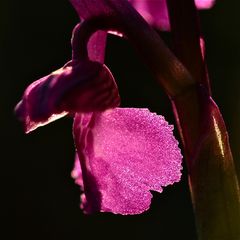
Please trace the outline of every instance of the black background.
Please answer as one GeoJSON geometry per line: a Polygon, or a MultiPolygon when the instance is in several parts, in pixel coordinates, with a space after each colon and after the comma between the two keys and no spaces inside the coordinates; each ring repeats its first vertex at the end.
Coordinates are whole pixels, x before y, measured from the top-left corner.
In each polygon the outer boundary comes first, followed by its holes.
{"type": "MultiPolygon", "coordinates": [[[[4,239],[80,239],[87,238],[110,239],[114,238],[131,239],[177,239],[195,240],[196,236],[194,222],[185,169],[181,182],[165,189],[162,194],[153,193],[154,196],[150,211],[139,216],[122,216],[105,213],[101,213],[88,216],[83,214],[79,207],[79,190],[69,175],[73,164],[74,150],[71,132],[72,122],[70,118],[61,119],[28,135],[24,135],[21,125],[16,119],[13,113],[14,106],[19,100],[25,88],[33,81],[62,66],[71,56],[70,39],[72,29],[79,19],[68,1],[51,0],[33,1],[25,1],[1,1],[0,11],[1,45],[1,99],[0,103],[1,115],[0,129],[1,143],[1,176],[2,180],[1,197],[4,201],[1,205],[1,215],[7,235],[4,239]]],[[[240,63],[239,1],[219,1],[212,10],[201,12],[202,29],[206,40],[207,59],[214,97],[221,110],[228,128],[233,151],[239,174],[240,166],[239,142],[240,129],[239,125],[240,119],[240,63]]],[[[171,108],[168,100],[162,90],[154,82],[148,70],[140,61],[126,40],[111,36],[108,41],[106,63],[110,68],[118,82],[123,106],[128,107],[147,107],[165,116],[170,123],[174,124],[171,108]]],[[[170,34],[163,33],[163,37],[169,44],[170,34]]]]}

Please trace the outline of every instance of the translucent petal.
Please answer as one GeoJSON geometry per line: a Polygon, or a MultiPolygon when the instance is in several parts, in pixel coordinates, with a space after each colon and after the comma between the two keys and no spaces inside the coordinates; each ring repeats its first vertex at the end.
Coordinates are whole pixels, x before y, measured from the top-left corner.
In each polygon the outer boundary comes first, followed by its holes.
{"type": "Polygon", "coordinates": [[[69,113],[82,112],[101,111],[110,108],[115,107],[119,105],[119,97],[117,87],[112,75],[105,65],[96,62],[86,61],[75,63],[70,62],[63,67],[47,76],[40,79],[31,84],[26,90],[21,101],[18,104],[15,109],[18,118],[24,123],[25,131],[29,132],[37,128],[37,127],[45,125],[69,113]]]}
{"type": "Polygon", "coordinates": [[[214,3],[215,5],[215,0],[195,0],[195,3],[198,9],[208,9],[212,7],[213,7],[214,3]]]}
{"type": "Polygon", "coordinates": [[[141,1],[137,0],[129,0],[137,11],[138,11],[147,22],[153,26],[159,29],[164,30],[166,31],[170,29],[170,25],[168,15],[166,0],[159,0],[149,1],[145,0],[141,1]]]}
{"type": "Polygon", "coordinates": [[[74,137],[81,165],[85,197],[85,201],[83,207],[85,212],[100,211],[112,212],[119,214],[138,214],[148,209],[151,202],[152,196],[150,190],[161,192],[163,187],[180,180],[181,172],[181,164],[182,158],[178,144],[172,133],[173,127],[166,122],[163,117],[150,112],[146,109],[122,108],[115,108],[102,113],[80,114],[76,114],[74,125],[74,137]]]}

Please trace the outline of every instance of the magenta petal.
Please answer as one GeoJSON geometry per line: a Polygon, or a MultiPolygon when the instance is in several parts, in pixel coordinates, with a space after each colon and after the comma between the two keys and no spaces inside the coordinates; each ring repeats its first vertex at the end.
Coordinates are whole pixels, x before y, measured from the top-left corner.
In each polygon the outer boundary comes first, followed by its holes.
{"type": "Polygon", "coordinates": [[[71,173],[71,176],[74,180],[75,178],[75,183],[81,187],[82,190],[83,188],[83,183],[82,172],[79,157],[78,159],[78,155],[77,152],[75,156],[74,167],[71,173]]]}
{"type": "Polygon", "coordinates": [[[74,63],[70,62],[63,67],[47,76],[31,84],[26,90],[22,99],[18,104],[15,110],[18,117],[24,123],[25,131],[29,132],[58,118],[72,112],[82,112],[99,111],[118,106],[119,100],[118,90],[112,75],[105,65],[95,62],[85,61],[74,63]]]}
{"type": "MultiPolygon", "coordinates": [[[[129,1],[148,23],[157,28],[161,30],[168,31],[170,30],[170,26],[168,14],[167,5],[166,0],[129,0],[129,1]]],[[[196,7],[199,9],[207,9],[211,8],[214,4],[216,0],[195,0],[196,7]]]]}
{"type": "Polygon", "coordinates": [[[212,7],[213,7],[214,3],[215,5],[215,0],[195,0],[196,7],[199,9],[208,9],[212,7]]]}
{"type": "Polygon", "coordinates": [[[111,2],[114,0],[74,0],[70,0],[70,1],[74,7],[80,17],[84,19],[89,19],[98,16],[108,15],[112,13],[113,9],[111,6],[111,2]]]}
{"type": "Polygon", "coordinates": [[[83,176],[84,189],[86,201],[83,207],[86,212],[97,210],[122,214],[138,214],[148,209],[151,202],[152,196],[150,190],[161,192],[163,187],[180,180],[182,156],[178,147],[178,143],[172,134],[173,127],[168,125],[163,117],[150,112],[146,109],[122,108],[116,108],[102,113],[86,114],[77,114],[75,118],[74,127],[74,132],[75,142],[79,155],[83,176]]]}
{"type": "MultiPolygon", "coordinates": [[[[77,152],[75,156],[74,167],[71,173],[71,177],[74,179],[76,184],[80,186],[81,191],[84,191],[84,186],[83,179],[82,170],[79,158],[77,152]]],[[[89,205],[86,200],[86,196],[85,193],[82,193],[80,197],[80,203],[81,201],[80,208],[85,210],[83,211],[86,213],[90,213],[93,211],[93,207],[92,205],[90,210],[88,206],[89,205]]],[[[92,194],[91,197],[94,198],[94,194],[92,194]]]]}
{"type": "Polygon", "coordinates": [[[104,62],[105,54],[105,50],[107,33],[103,31],[96,31],[91,37],[88,43],[88,53],[90,60],[95,61],[102,63],[104,62]]]}
{"type": "MultiPolygon", "coordinates": [[[[109,12],[109,8],[103,3],[101,1],[89,0],[70,0],[70,1],[81,19],[88,19],[103,13],[105,14],[109,12]]],[[[89,59],[93,61],[97,61],[102,63],[104,62],[105,52],[106,40],[107,32],[103,31],[97,31],[97,32],[92,35],[94,36],[91,36],[87,46],[89,59]]]]}
{"type": "Polygon", "coordinates": [[[170,25],[168,15],[166,0],[149,1],[145,0],[141,1],[137,0],[129,0],[129,1],[148,23],[157,28],[166,31],[170,29],[170,25]]]}

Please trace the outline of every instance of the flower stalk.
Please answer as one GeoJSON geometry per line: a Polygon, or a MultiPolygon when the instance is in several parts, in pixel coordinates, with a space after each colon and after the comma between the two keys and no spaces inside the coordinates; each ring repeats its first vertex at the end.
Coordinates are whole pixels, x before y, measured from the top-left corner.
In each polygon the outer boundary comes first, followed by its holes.
{"type": "Polygon", "coordinates": [[[178,96],[172,100],[173,107],[179,130],[182,134],[182,139],[184,143],[185,157],[188,166],[189,182],[195,213],[197,227],[199,238],[201,240],[229,239],[234,240],[240,238],[240,197],[239,188],[232,155],[229,143],[227,130],[221,114],[217,106],[212,99],[206,66],[200,44],[200,35],[197,11],[193,0],[168,0],[168,7],[172,33],[175,45],[175,54],[187,68],[196,82],[196,88],[191,92],[185,95],[178,96]]]}

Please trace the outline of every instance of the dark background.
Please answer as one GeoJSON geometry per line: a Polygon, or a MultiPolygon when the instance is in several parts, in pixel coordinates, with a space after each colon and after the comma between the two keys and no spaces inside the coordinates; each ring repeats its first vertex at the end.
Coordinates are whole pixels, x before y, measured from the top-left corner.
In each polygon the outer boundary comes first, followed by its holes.
{"type": "MultiPolygon", "coordinates": [[[[186,170],[183,171],[183,177],[181,182],[165,189],[162,194],[153,193],[154,196],[150,211],[139,216],[122,216],[105,213],[101,213],[89,216],[83,214],[79,207],[79,190],[70,176],[74,157],[74,150],[71,132],[72,119],[68,118],[61,119],[28,135],[24,135],[21,125],[16,119],[13,113],[14,106],[19,100],[25,88],[33,81],[62,66],[71,56],[70,39],[72,29],[79,19],[68,1],[51,0],[33,1],[25,1],[1,1],[0,11],[1,47],[0,67],[1,71],[1,99],[0,103],[1,115],[0,125],[1,147],[1,201],[1,217],[4,223],[3,227],[7,234],[4,239],[72,239],[94,238],[105,239],[119,238],[126,239],[181,239],[192,240],[196,239],[194,221],[187,182],[186,170]]],[[[218,1],[217,5],[210,11],[201,12],[202,29],[206,40],[207,59],[214,97],[222,112],[229,132],[231,143],[239,174],[240,166],[239,142],[240,129],[239,125],[240,119],[240,63],[239,1],[218,1]]],[[[170,123],[174,123],[170,104],[163,92],[154,82],[151,75],[125,40],[116,37],[110,36],[108,41],[106,63],[112,71],[118,83],[122,100],[122,106],[147,107],[165,116],[170,123]]],[[[164,39],[169,39],[171,34],[163,34],[164,39]]]]}

